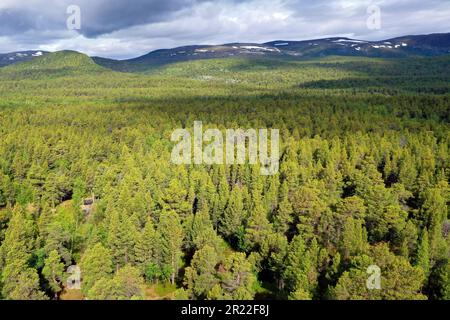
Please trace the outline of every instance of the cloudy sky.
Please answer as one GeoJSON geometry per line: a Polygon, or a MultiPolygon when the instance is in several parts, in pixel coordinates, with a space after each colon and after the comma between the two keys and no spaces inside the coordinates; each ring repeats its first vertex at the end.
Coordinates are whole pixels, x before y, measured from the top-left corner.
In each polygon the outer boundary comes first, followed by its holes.
{"type": "Polygon", "coordinates": [[[122,59],[139,56],[153,50],[193,44],[217,44],[235,42],[264,42],[274,40],[300,40],[333,36],[345,36],[370,40],[379,40],[402,35],[450,32],[450,0],[184,0],[0,0],[0,52],[7,52],[33,49],[53,51],[68,49],[80,51],[88,54],[122,59]],[[367,9],[372,5],[377,5],[381,11],[381,27],[378,31],[367,27],[367,21],[371,14],[367,9]],[[68,10],[71,5],[80,7],[80,30],[70,30],[67,26],[67,20],[72,27],[76,21],[68,10]]]}

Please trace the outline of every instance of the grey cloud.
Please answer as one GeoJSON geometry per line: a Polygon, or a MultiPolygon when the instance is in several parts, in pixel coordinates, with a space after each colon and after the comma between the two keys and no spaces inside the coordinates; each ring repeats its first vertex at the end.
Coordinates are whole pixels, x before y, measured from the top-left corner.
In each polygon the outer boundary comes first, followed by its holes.
{"type": "Polygon", "coordinates": [[[47,20],[43,21],[42,17],[37,13],[27,9],[25,10],[15,8],[0,10],[0,36],[12,35],[16,35],[31,30],[38,30],[42,28],[48,29],[49,21],[47,20]]]}
{"type": "MultiPolygon", "coordinates": [[[[164,21],[170,19],[174,14],[206,2],[214,2],[210,0],[114,0],[65,0],[49,2],[44,0],[36,0],[29,3],[25,3],[19,6],[15,5],[11,8],[0,9],[0,35],[12,35],[32,30],[50,30],[65,29],[68,15],[66,11],[69,5],[76,5],[80,7],[81,13],[82,28],[79,32],[87,37],[96,37],[105,34],[139,25],[148,24],[164,21]]],[[[228,2],[236,3],[241,2],[240,0],[228,0],[228,2]]]]}
{"type": "Polygon", "coordinates": [[[93,54],[111,57],[131,57],[155,49],[192,44],[214,44],[239,41],[244,42],[262,42],[279,39],[290,40],[298,40],[318,37],[345,36],[375,40],[415,33],[450,32],[450,0],[444,0],[243,0],[66,0],[30,0],[20,3],[16,0],[0,0],[0,47],[2,52],[26,49],[59,50],[68,48],[93,54]],[[379,4],[382,10],[382,30],[369,30],[366,25],[367,13],[367,6],[372,3],[379,4]],[[71,3],[81,7],[82,29],[77,32],[67,30],[66,25],[67,14],[66,9],[71,3]]]}
{"type": "Polygon", "coordinates": [[[95,2],[95,5],[90,5],[88,1],[79,4],[82,11],[83,25],[81,33],[88,37],[92,37],[134,26],[163,21],[171,17],[175,13],[187,8],[194,6],[207,0],[176,0],[164,1],[158,0],[110,1],[104,0],[95,2]]]}

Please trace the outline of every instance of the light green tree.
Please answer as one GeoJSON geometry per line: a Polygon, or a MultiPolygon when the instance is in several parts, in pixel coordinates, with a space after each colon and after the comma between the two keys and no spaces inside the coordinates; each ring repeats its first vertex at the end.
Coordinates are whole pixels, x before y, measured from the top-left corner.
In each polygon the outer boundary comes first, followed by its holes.
{"type": "Polygon", "coordinates": [[[61,285],[64,278],[64,265],[61,261],[61,258],[56,250],[53,250],[45,260],[44,265],[42,272],[43,275],[48,282],[51,290],[54,294],[56,299],[59,293],[62,289],[61,285]]]}
{"type": "Polygon", "coordinates": [[[97,281],[103,278],[108,278],[111,274],[113,270],[113,266],[111,254],[109,249],[105,248],[102,244],[98,243],[90,248],[88,248],[82,257],[80,265],[82,276],[82,291],[86,296],[89,291],[94,285],[97,281]]]}
{"type": "Polygon", "coordinates": [[[170,280],[173,285],[175,283],[175,279],[180,267],[182,254],[182,244],[184,237],[183,229],[179,217],[175,211],[169,210],[171,211],[163,211],[161,214],[158,226],[158,231],[161,236],[160,247],[161,256],[163,265],[164,264],[171,267],[171,273],[170,280]]]}
{"type": "Polygon", "coordinates": [[[87,298],[90,300],[142,300],[144,297],[144,283],[143,279],[140,275],[140,272],[137,268],[127,265],[118,270],[114,277],[110,277],[102,278],[96,282],[92,288],[88,291],[87,298]]]}

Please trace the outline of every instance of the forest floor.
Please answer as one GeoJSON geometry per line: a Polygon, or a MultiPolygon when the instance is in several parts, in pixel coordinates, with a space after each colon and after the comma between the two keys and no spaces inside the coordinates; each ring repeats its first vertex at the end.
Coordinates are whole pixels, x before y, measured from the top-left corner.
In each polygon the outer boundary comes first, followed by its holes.
{"type": "Polygon", "coordinates": [[[68,301],[69,300],[83,300],[85,299],[81,291],[82,290],[64,290],[60,296],[59,299],[68,301]]]}
{"type": "MultiPolygon", "coordinates": [[[[176,287],[170,284],[154,284],[146,287],[145,292],[145,300],[172,300],[176,287]]],[[[60,300],[67,300],[65,301],[74,300],[84,300],[85,298],[81,291],[82,290],[64,290],[60,296],[60,300]]]]}
{"type": "Polygon", "coordinates": [[[145,290],[145,294],[146,300],[171,300],[173,297],[176,290],[176,286],[169,284],[156,284],[149,287],[145,290]]]}

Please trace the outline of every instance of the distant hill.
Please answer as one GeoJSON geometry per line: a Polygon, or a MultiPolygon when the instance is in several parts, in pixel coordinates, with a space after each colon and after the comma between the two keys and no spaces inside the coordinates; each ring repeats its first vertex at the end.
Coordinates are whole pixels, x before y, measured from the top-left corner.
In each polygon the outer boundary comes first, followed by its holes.
{"type": "Polygon", "coordinates": [[[0,68],[13,64],[20,67],[13,72],[18,72],[19,68],[25,73],[33,69],[35,74],[37,70],[48,72],[50,74],[62,73],[81,69],[87,71],[100,71],[99,66],[117,71],[128,72],[148,72],[165,65],[180,62],[209,59],[242,57],[247,58],[265,58],[291,60],[303,60],[331,56],[349,56],[391,58],[422,57],[442,56],[450,54],[450,33],[436,34],[401,37],[379,41],[369,41],[339,37],[302,41],[289,41],[279,40],[261,44],[253,43],[235,43],[219,45],[199,45],[157,50],[136,58],[125,60],[117,60],[97,57],[90,58],[82,54],[69,51],[64,51],[56,53],[50,53],[39,51],[30,51],[0,54],[0,68]],[[31,63],[33,64],[16,64],[19,62],[31,63]]]}
{"type": "Polygon", "coordinates": [[[10,65],[0,69],[0,78],[31,78],[52,77],[56,77],[81,74],[86,73],[91,73],[108,72],[108,69],[98,65],[89,56],[73,51],[59,51],[61,52],[50,53],[41,55],[32,60],[26,62],[10,65]]]}
{"type": "Polygon", "coordinates": [[[21,51],[19,52],[15,52],[3,54],[0,54],[0,67],[2,67],[10,65],[17,63],[29,61],[34,59],[34,58],[42,56],[48,54],[48,52],[44,51],[21,51]]]}
{"type": "Polygon", "coordinates": [[[377,57],[384,58],[400,58],[416,56],[437,56],[450,54],[450,33],[415,36],[408,36],[380,41],[371,41],[359,40],[341,37],[302,41],[286,41],[282,40],[269,42],[263,44],[247,43],[235,43],[213,46],[209,45],[199,46],[201,45],[180,47],[172,49],[157,50],[137,58],[121,61],[97,57],[93,58],[95,62],[103,66],[119,71],[146,71],[160,66],[178,62],[206,59],[211,59],[231,57],[265,57],[291,59],[306,59],[336,55],[345,56],[377,57]]]}

